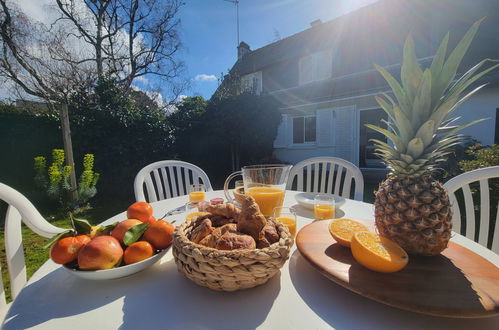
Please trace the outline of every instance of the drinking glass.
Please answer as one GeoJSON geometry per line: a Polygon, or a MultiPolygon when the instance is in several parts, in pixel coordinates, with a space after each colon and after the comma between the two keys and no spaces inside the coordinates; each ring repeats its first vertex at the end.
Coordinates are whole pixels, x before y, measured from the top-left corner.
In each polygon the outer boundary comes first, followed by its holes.
{"type": "Polygon", "coordinates": [[[189,186],[189,198],[190,202],[195,203],[206,200],[205,199],[205,188],[204,184],[193,184],[189,186]]]}
{"type": "Polygon", "coordinates": [[[314,199],[314,215],[317,220],[322,220],[331,219],[335,217],[335,201],[333,196],[325,194],[317,194],[314,199]]]}
{"type": "Polygon", "coordinates": [[[286,226],[289,230],[292,238],[294,239],[296,235],[296,214],[292,208],[288,207],[278,207],[274,208],[274,218],[275,218],[286,226]]]}
{"type": "Polygon", "coordinates": [[[258,205],[262,214],[266,216],[272,216],[275,207],[282,207],[285,193],[285,188],[291,167],[291,165],[279,164],[270,164],[266,165],[260,165],[244,166],[240,171],[232,173],[226,180],[224,186],[225,195],[230,202],[235,198],[229,195],[228,185],[232,178],[239,175],[243,177],[244,187],[245,194],[253,197],[258,205]]]}

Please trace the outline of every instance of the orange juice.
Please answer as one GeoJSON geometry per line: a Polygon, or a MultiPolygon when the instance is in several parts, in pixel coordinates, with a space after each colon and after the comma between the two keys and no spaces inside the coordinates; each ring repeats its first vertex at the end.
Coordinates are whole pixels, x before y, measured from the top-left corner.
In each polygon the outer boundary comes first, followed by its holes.
{"type": "Polygon", "coordinates": [[[189,200],[192,202],[197,202],[204,201],[205,199],[205,192],[203,191],[197,191],[193,192],[190,192],[189,195],[189,200]]]}
{"type": "Polygon", "coordinates": [[[335,209],[334,206],[330,205],[315,205],[314,208],[314,214],[315,218],[321,220],[330,219],[334,218],[335,213],[335,209]]]}
{"type": "Polygon", "coordinates": [[[275,207],[281,207],[284,199],[284,190],[276,188],[270,187],[253,187],[248,190],[247,194],[253,197],[260,208],[261,213],[266,216],[273,216],[273,211],[275,207]]]}
{"type": "Polygon", "coordinates": [[[289,230],[292,237],[293,238],[295,237],[296,233],[296,223],[295,219],[287,217],[278,217],[277,220],[284,224],[289,230]]]}

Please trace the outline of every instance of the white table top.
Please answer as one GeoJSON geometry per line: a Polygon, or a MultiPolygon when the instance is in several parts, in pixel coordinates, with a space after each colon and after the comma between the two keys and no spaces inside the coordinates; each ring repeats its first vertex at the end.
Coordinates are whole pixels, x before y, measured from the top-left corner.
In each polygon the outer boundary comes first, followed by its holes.
{"type": "MultiPolygon", "coordinates": [[[[36,272],[11,306],[3,325],[4,329],[23,329],[33,327],[43,329],[156,329],[160,328],[177,329],[339,329],[404,328],[499,329],[499,317],[480,319],[454,319],[429,316],[401,310],[367,299],[332,282],[321,275],[293,248],[290,259],[283,267],[280,273],[261,286],[237,292],[217,292],[196,285],[178,272],[170,250],[157,264],[143,271],[128,277],[114,280],[98,281],[83,280],[73,276],[49,260],[36,272]]],[[[348,199],[339,209],[339,215],[355,218],[373,218],[373,205],[348,199]]],[[[499,256],[456,233],[452,240],[480,254],[499,266],[499,256]]],[[[153,203],[154,215],[159,218],[167,211],[187,202],[187,195],[177,198],[153,203]]],[[[313,216],[311,211],[299,207],[298,230],[312,221],[313,216]]],[[[288,191],[286,195],[284,206],[295,205],[294,192],[288,191]]],[[[124,212],[105,222],[121,221],[126,218],[124,212]]],[[[179,214],[166,219],[182,222],[186,214],[179,214]]],[[[207,198],[222,197],[221,191],[207,193],[207,198]]]]}

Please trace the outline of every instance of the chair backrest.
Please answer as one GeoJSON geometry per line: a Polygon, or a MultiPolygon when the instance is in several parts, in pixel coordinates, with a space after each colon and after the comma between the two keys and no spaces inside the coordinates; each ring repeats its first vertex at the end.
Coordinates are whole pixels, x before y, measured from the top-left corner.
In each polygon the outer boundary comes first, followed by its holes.
{"type": "Polygon", "coordinates": [[[363,201],[364,182],[362,173],[358,167],[351,163],[343,159],[334,157],[314,157],[300,162],[292,167],[286,189],[293,189],[306,192],[328,193],[347,198],[351,198],[352,179],[354,182],[354,199],[363,201]]]}
{"type": "MultiPolygon", "coordinates": [[[[5,220],[5,228],[4,232],[5,246],[5,250],[11,289],[11,296],[14,299],[26,283],[27,279],[21,228],[21,221],[25,223],[29,228],[39,235],[48,238],[53,236],[65,230],[54,226],[45,220],[28,199],[23,195],[14,189],[4,184],[0,183],[0,199],[4,201],[8,204],[5,220]]],[[[5,293],[2,282],[0,277],[0,307],[5,307],[6,303],[5,297],[5,293]]]]}
{"type": "Polygon", "coordinates": [[[141,201],[154,202],[160,200],[171,198],[188,194],[188,189],[189,185],[203,183],[207,191],[212,191],[212,187],[209,179],[206,173],[200,168],[190,163],[174,160],[163,160],[148,165],[139,171],[135,178],[134,187],[136,201],[141,201]],[[144,194],[147,193],[147,198],[144,194]]]}
{"type": "Polygon", "coordinates": [[[464,173],[453,178],[446,182],[443,186],[448,190],[453,214],[453,231],[460,233],[499,254],[499,197],[497,191],[491,197],[490,190],[489,179],[495,178],[499,178],[499,166],[494,166],[475,170],[464,173]],[[479,204],[479,210],[478,237],[476,238],[477,225],[475,215],[476,208],[470,183],[478,182],[480,199],[479,204]],[[461,216],[461,212],[455,192],[462,189],[465,214],[465,219],[461,216]],[[494,216],[490,217],[491,209],[491,203],[497,204],[497,209],[494,216]],[[465,220],[465,227],[461,228],[463,220],[465,220]]]}

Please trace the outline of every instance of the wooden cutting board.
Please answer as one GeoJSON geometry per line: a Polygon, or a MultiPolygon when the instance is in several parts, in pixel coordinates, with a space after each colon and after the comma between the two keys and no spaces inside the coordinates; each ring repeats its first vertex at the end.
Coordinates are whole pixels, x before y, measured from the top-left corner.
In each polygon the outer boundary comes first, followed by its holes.
{"type": "Polygon", "coordinates": [[[491,317],[499,315],[499,270],[496,266],[477,254],[455,243],[450,242],[448,247],[441,255],[433,257],[420,257],[410,256],[408,265],[401,271],[394,273],[378,273],[367,269],[356,262],[349,249],[338,244],[329,233],[328,228],[329,221],[318,221],[306,226],[298,233],[296,241],[299,251],[311,264],[325,276],[334,282],[348,289],[366,297],[388,305],[406,310],[432,315],[461,318],[491,317]]]}

